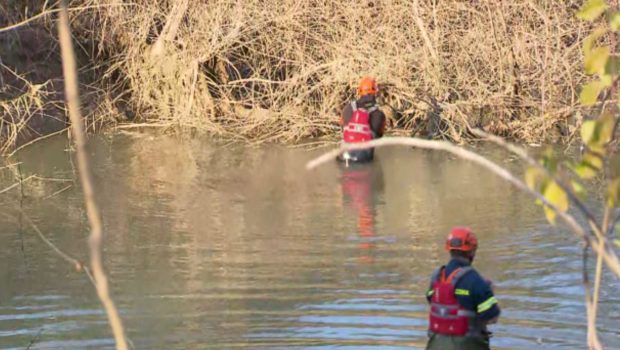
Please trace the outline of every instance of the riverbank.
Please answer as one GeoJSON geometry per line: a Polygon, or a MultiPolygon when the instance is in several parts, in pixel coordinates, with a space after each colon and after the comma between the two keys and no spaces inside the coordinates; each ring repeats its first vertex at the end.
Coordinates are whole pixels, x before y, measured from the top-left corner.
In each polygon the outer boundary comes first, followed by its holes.
{"type": "MultiPolygon", "coordinates": [[[[82,101],[92,130],[120,123],[155,123],[190,129],[240,141],[294,143],[307,138],[335,138],[338,133],[338,112],[351,96],[361,75],[375,75],[382,84],[381,99],[388,115],[388,132],[459,141],[472,137],[467,130],[476,127],[520,142],[569,142],[586,113],[578,107],[579,86],[583,81],[580,46],[587,28],[573,17],[579,5],[560,1],[519,4],[496,1],[475,4],[447,1],[440,4],[347,1],[330,4],[301,3],[287,0],[273,0],[269,6],[258,0],[246,1],[237,5],[218,0],[207,4],[185,0],[170,4],[139,0],[121,4],[110,0],[72,1],[72,25],[81,67],[82,101]]],[[[66,127],[54,12],[14,29],[0,32],[1,59],[2,151],[7,151],[26,141],[66,127]]],[[[0,5],[0,29],[49,10],[37,2],[11,0],[8,5],[0,5]]]]}

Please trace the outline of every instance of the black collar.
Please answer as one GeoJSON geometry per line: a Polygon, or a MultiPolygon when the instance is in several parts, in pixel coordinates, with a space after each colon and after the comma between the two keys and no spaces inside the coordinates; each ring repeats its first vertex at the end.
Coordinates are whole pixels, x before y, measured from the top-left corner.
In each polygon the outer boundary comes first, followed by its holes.
{"type": "Polygon", "coordinates": [[[466,258],[462,257],[454,257],[450,260],[449,264],[451,265],[455,264],[454,265],[461,267],[470,266],[471,264],[470,260],[466,258]]]}

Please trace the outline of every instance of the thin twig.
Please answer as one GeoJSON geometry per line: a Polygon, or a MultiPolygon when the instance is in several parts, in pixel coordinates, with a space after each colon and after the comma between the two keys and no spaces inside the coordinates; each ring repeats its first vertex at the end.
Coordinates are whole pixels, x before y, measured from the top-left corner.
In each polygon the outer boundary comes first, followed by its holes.
{"type": "Polygon", "coordinates": [[[429,53],[433,59],[433,65],[438,65],[438,56],[434,47],[431,42],[430,38],[427,32],[419,12],[420,6],[418,0],[414,0],[413,5],[414,12],[415,16],[415,21],[418,28],[420,32],[429,53]]]}
{"type": "Polygon", "coordinates": [[[58,27],[62,57],[63,71],[65,82],[65,92],[73,136],[76,147],[76,154],[80,178],[83,190],[87,214],[91,228],[91,234],[89,238],[91,265],[97,292],[106,312],[118,350],[128,350],[127,342],[123,325],[115,305],[110,296],[107,277],[103,268],[102,249],[102,243],[103,235],[101,218],[95,196],[91,172],[90,172],[88,156],[85,149],[85,137],[83,129],[83,122],[81,113],[76,63],[71,40],[71,35],[66,0],[61,0],[61,4],[58,27]]]}
{"type": "MultiPolygon", "coordinates": [[[[38,14],[28,18],[20,22],[4,27],[0,28],[0,33],[5,32],[16,29],[20,27],[28,24],[40,18],[53,14],[57,13],[61,11],[61,9],[52,9],[50,10],[44,11],[38,14]]],[[[105,4],[88,6],[67,8],[67,11],[73,12],[78,11],[82,11],[86,10],[103,8],[107,7],[130,6],[136,6],[136,4],[128,3],[125,4],[121,3],[116,3],[114,4],[105,4]]]]}
{"type": "Polygon", "coordinates": [[[22,185],[25,182],[29,180],[35,176],[33,175],[32,175],[28,177],[1,190],[0,189],[0,194],[10,191],[12,189],[22,185]]]}
{"type": "Polygon", "coordinates": [[[20,162],[16,162],[18,163],[14,163],[1,167],[0,166],[0,170],[9,169],[22,163],[20,162]]]}
{"type": "MultiPolygon", "coordinates": [[[[588,345],[590,349],[598,350],[602,350],[602,346],[598,337],[596,325],[602,275],[603,263],[603,251],[606,240],[601,229],[597,226],[590,223],[590,225],[599,241],[593,248],[595,249],[597,256],[595,271],[594,290],[591,295],[588,283],[585,286],[587,304],[587,315],[588,327],[587,333],[588,345]]],[[[606,207],[602,224],[603,229],[607,227],[609,223],[610,212],[610,208],[606,207]]]]}
{"type": "MultiPolygon", "coordinates": [[[[24,211],[20,207],[20,221],[21,218],[25,219],[42,241],[52,249],[57,255],[70,264],[78,271],[84,271],[84,272],[93,286],[95,286],[95,281],[89,269],[82,262],[66,253],[59,248],[45,236],[42,232],[24,211]]],[[[6,217],[15,218],[10,215],[6,213],[0,213],[6,217]]]]}
{"type": "Polygon", "coordinates": [[[21,162],[18,163],[17,168],[19,176],[20,192],[21,196],[20,199],[22,199],[25,197],[24,193],[23,182],[24,184],[23,175],[21,164],[21,162]]]}
{"type": "Polygon", "coordinates": [[[42,327],[37,333],[30,341],[26,349],[26,350],[30,350],[32,347],[40,337],[44,329],[42,327]]]}
{"type": "Polygon", "coordinates": [[[596,325],[601,283],[602,281],[603,259],[603,247],[605,242],[602,238],[594,248],[597,250],[597,258],[595,272],[594,289],[591,301],[591,305],[590,312],[588,316],[588,342],[592,348],[601,349],[600,341],[599,341],[596,330],[596,325]]]}
{"type": "Polygon", "coordinates": [[[43,242],[47,245],[55,252],[64,260],[73,265],[76,270],[79,271],[83,268],[83,264],[78,260],[72,257],[60,249],[46,237],[38,227],[32,220],[28,215],[21,211],[21,213],[26,222],[28,223],[37,234],[43,242]]]}
{"type": "Polygon", "coordinates": [[[23,185],[22,187],[22,192],[20,197],[19,206],[20,213],[19,218],[19,226],[20,246],[21,252],[24,259],[24,262],[26,262],[25,247],[23,235],[23,204],[24,200],[23,189],[23,185]]]}
{"type": "Polygon", "coordinates": [[[559,185],[567,194],[570,199],[584,215],[588,221],[598,227],[594,214],[585,206],[583,202],[578,199],[571,188],[562,181],[552,174],[543,166],[527,153],[526,150],[499,137],[485,132],[479,129],[472,129],[471,132],[475,135],[486,139],[504,148],[525,160],[530,165],[542,171],[545,175],[547,177],[551,179],[559,185]]]}
{"type": "Polygon", "coordinates": [[[163,127],[165,128],[170,127],[170,123],[135,123],[127,124],[123,123],[115,126],[112,128],[117,130],[124,129],[145,128],[158,128],[163,127]]]}
{"type": "Polygon", "coordinates": [[[73,179],[67,178],[60,178],[42,177],[37,175],[33,175],[33,179],[35,180],[51,182],[73,182],[73,179]]]}
{"type": "Polygon", "coordinates": [[[54,132],[53,132],[44,136],[38,137],[26,143],[21,145],[13,150],[12,152],[7,155],[7,157],[10,157],[14,155],[21,150],[33,144],[43,140],[49,138],[67,131],[69,129],[67,128],[62,128],[64,129],[54,132]]]}
{"type": "Polygon", "coordinates": [[[620,213],[618,213],[610,224],[607,229],[606,235],[609,236],[613,235],[613,234],[615,231],[616,227],[620,222],[620,213]]]}
{"type": "Polygon", "coordinates": [[[595,324],[593,321],[593,315],[595,315],[595,306],[592,300],[591,292],[588,286],[586,286],[584,293],[586,308],[588,328],[587,333],[587,341],[589,349],[598,350],[602,350],[602,347],[598,338],[597,333],[595,328],[593,328],[595,324]]]}
{"type": "Polygon", "coordinates": [[[71,188],[74,185],[68,185],[59,190],[43,198],[45,200],[53,197],[71,188]]]}

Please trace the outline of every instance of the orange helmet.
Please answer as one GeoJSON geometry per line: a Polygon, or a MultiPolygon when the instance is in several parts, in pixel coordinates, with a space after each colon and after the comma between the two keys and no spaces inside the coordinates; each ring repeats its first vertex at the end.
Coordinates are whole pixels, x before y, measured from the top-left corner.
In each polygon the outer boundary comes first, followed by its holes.
{"type": "Polygon", "coordinates": [[[477,248],[478,243],[477,239],[475,235],[470,228],[464,227],[453,227],[447,239],[445,248],[449,251],[453,250],[457,250],[467,252],[475,252],[477,248]]]}
{"type": "Polygon", "coordinates": [[[379,91],[378,86],[375,79],[371,77],[363,77],[358,86],[357,91],[358,96],[363,96],[371,94],[375,94],[379,91]]]}

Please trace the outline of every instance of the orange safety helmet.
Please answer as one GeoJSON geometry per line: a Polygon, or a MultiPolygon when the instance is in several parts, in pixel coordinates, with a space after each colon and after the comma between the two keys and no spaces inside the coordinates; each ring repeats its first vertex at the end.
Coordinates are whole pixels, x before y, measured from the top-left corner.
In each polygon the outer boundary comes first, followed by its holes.
{"type": "Polygon", "coordinates": [[[379,89],[377,83],[375,79],[371,77],[365,77],[363,78],[362,78],[358,86],[357,91],[358,96],[363,96],[371,94],[375,94],[377,93],[379,89]]]}
{"type": "Polygon", "coordinates": [[[475,235],[470,228],[457,226],[452,229],[446,241],[445,249],[449,251],[453,250],[457,250],[465,252],[475,252],[477,248],[478,241],[475,235]]]}

